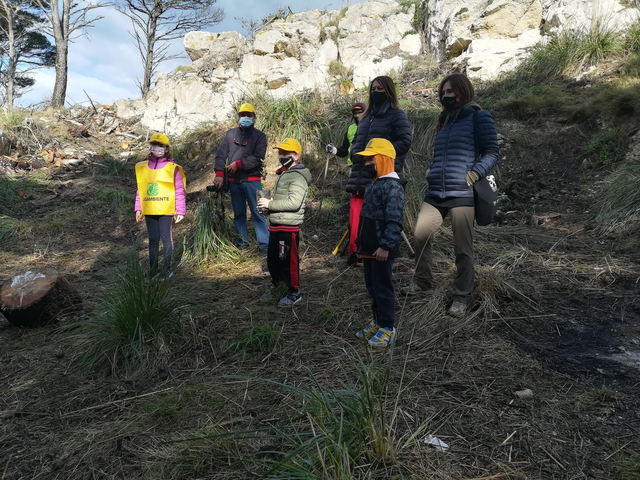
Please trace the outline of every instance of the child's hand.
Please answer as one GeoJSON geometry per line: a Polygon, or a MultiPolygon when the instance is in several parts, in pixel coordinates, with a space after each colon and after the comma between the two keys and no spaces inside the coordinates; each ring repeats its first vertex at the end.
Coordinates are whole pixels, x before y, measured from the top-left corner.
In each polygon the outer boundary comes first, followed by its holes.
{"type": "Polygon", "coordinates": [[[175,222],[176,223],[178,223],[183,220],[184,216],[182,215],[176,215],[174,216],[175,222]]]}
{"type": "Polygon", "coordinates": [[[387,261],[389,252],[386,250],[382,248],[378,248],[374,253],[373,255],[376,259],[378,261],[387,261]]]}
{"type": "Polygon", "coordinates": [[[268,206],[271,201],[271,199],[264,198],[260,198],[258,201],[257,206],[261,208],[265,208],[268,209],[268,206]]]}
{"type": "Polygon", "coordinates": [[[141,211],[136,211],[136,222],[141,222],[143,219],[143,215],[142,215],[141,211]]]}

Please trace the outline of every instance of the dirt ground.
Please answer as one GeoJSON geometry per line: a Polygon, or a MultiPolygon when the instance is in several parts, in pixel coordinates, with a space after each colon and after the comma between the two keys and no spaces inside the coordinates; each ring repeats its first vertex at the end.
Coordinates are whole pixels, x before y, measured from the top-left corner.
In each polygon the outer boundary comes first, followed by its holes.
{"type": "MultiPolygon", "coordinates": [[[[501,203],[502,223],[477,229],[478,285],[473,311],[461,320],[445,315],[453,272],[450,228],[445,227],[437,239],[436,269],[441,282],[431,298],[398,297],[399,340],[393,352],[390,402],[398,448],[396,465],[370,464],[358,478],[469,479],[640,479],[640,259],[619,237],[599,235],[589,219],[598,185],[580,171],[582,159],[569,147],[576,135],[570,128],[553,136],[512,121],[498,125],[508,144],[503,147],[502,177],[510,180],[515,193],[501,203]],[[443,453],[421,441],[429,433],[451,446],[443,453]],[[534,393],[529,399],[515,395],[526,388],[534,393]]],[[[243,438],[203,435],[245,431],[294,421],[304,402],[282,389],[246,378],[271,379],[300,387],[318,382],[336,389],[358,383],[350,366],[354,355],[368,356],[353,334],[368,321],[368,301],[361,270],[330,254],[347,224],[341,208],[348,198],[339,194],[344,180],[338,174],[335,184],[318,189],[302,233],[302,303],[292,309],[278,309],[274,299],[262,299],[269,282],[256,251],[237,262],[213,260],[208,268],[180,268],[169,283],[184,305],[182,319],[187,342],[150,368],[130,378],[76,369],[76,343],[61,327],[79,320],[69,316],[42,328],[24,331],[0,320],[0,470],[2,479],[220,479],[261,478],[260,452],[281,448],[266,433],[243,438]],[[227,347],[251,327],[268,324],[281,335],[271,351],[234,355],[227,347]],[[330,189],[335,200],[319,206],[318,197],[330,189]]],[[[20,242],[0,244],[1,281],[34,266],[52,266],[66,276],[85,300],[83,318],[95,314],[96,298],[108,291],[126,262],[125,251],[135,244],[144,259],[146,231],[135,222],[131,206],[115,206],[96,197],[106,187],[134,193],[134,181],[128,174],[108,175],[98,163],[76,170],[58,171],[44,183],[34,182],[23,207],[15,216],[31,229],[20,242]]],[[[194,208],[211,176],[201,164],[193,167],[188,202],[194,208]]],[[[397,287],[410,283],[413,261],[405,247],[394,271],[397,287]]],[[[190,228],[192,217],[175,228],[177,240],[190,228]]],[[[311,165],[315,178],[321,178],[323,165],[311,165]]],[[[377,354],[372,361],[384,364],[388,354],[377,354]]]]}

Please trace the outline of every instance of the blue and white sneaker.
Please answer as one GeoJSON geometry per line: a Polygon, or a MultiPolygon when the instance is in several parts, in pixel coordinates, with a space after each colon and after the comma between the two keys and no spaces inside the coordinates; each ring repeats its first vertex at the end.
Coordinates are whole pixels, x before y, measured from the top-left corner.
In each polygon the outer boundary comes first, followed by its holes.
{"type": "Polygon", "coordinates": [[[288,292],[288,293],[284,295],[281,299],[278,304],[278,306],[285,307],[292,306],[298,303],[302,300],[302,296],[298,293],[288,292]]]}

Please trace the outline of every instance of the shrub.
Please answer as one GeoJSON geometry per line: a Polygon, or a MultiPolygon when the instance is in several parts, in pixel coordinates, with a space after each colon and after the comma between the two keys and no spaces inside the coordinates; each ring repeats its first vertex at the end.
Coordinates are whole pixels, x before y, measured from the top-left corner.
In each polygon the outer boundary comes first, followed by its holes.
{"type": "Polygon", "coordinates": [[[596,222],[601,223],[603,231],[625,230],[640,219],[640,159],[635,158],[622,165],[617,171],[612,174],[606,187],[602,193],[597,208],[596,222]]]}
{"type": "Polygon", "coordinates": [[[533,48],[531,54],[520,66],[518,70],[518,76],[522,76],[538,83],[564,75],[575,75],[587,66],[594,65],[612,56],[620,51],[619,33],[606,27],[600,22],[594,22],[589,30],[585,31],[567,30],[552,35],[547,43],[540,43],[533,48]]]}
{"type": "Polygon", "coordinates": [[[454,16],[459,16],[463,14],[468,12],[469,11],[467,7],[464,7],[460,9],[454,16]]]}
{"type": "Polygon", "coordinates": [[[287,137],[294,138],[302,143],[304,157],[308,158],[311,149],[318,146],[324,118],[322,114],[326,111],[326,100],[315,94],[304,94],[282,99],[276,99],[267,94],[262,94],[248,100],[258,109],[261,129],[267,136],[277,142],[287,137]]]}
{"type": "Polygon", "coordinates": [[[341,61],[337,60],[332,60],[329,65],[328,70],[329,75],[336,77],[344,78],[348,77],[349,73],[348,69],[341,61]]]}
{"type": "Polygon", "coordinates": [[[624,50],[629,54],[640,54],[640,20],[630,26],[625,33],[623,38],[623,42],[624,50]]]}
{"type": "Polygon", "coordinates": [[[220,256],[235,259],[239,253],[233,243],[232,239],[235,235],[235,231],[230,221],[222,211],[222,197],[216,198],[208,197],[198,205],[193,225],[185,238],[182,250],[181,264],[190,264],[203,265],[220,256]]]}
{"type": "Polygon", "coordinates": [[[107,155],[99,165],[102,174],[109,176],[120,177],[133,174],[131,164],[127,161],[123,161],[107,155]]]}
{"type": "Polygon", "coordinates": [[[12,127],[16,126],[21,125],[28,116],[27,112],[19,109],[11,108],[10,109],[4,110],[0,114],[0,124],[4,127],[12,127]]]}
{"type": "Polygon", "coordinates": [[[590,142],[583,147],[583,152],[595,158],[600,165],[607,166],[615,163],[620,160],[618,149],[618,142],[619,132],[614,128],[610,128],[598,135],[590,142]]]}
{"type": "Polygon", "coordinates": [[[147,279],[138,259],[131,256],[125,271],[112,286],[110,291],[99,302],[98,314],[93,318],[66,328],[80,329],[73,337],[80,341],[82,352],[81,365],[93,368],[108,364],[113,371],[125,370],[129,372],[137,370],[144,366],[150,358],[154,357],[182,338],[181,326],[176,313],[180,302],[170,294],[168,283],[157,276],[147,279]]]}

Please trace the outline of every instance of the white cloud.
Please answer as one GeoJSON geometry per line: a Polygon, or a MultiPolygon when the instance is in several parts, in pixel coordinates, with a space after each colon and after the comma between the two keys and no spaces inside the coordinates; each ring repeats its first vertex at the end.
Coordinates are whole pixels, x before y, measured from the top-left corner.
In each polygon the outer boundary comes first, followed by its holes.
{"type": "MultiPolygon", "coordinates": [[[[135,79],[141,79],[143,74],[140,56],[128,31],[131,27],[130,20],[111,7],[100,10],[96,13],[104,17],[88,29],[88,35],[77,37],[69,46],[69,62],[68,101],[87,102],[83,89],[96,101],[109,104],[120,98],[139,98],[140,94],[135,79]]],[[[239,21],[235,17],[260,19],[282,7],[286,3],[261,0],[218,0],[217,5],[225,11],[226,16],[224,21],[208,30],[216,32],[234,30],[245,34],[239,21]]],[[[16,102],[22,105],[28,105],[40,102],[51,96],[55,78],[54,69],[44,69],[35,72],[36,83],[32,90],[26,93],[16,102]]],[[[359,3],[365,0],[334,0],[331,4],[324,0],[296,0],[293,12],[300,12],[315,8],[332,10],[341,8],[349,4],[359,3]]],[[[159,67],[159,72],[170,72],[178,66],[191,63],[183,50],[182,39],[173,41],[169,52],[181,55],[181,58],[162,63],[159,67]]]]}

